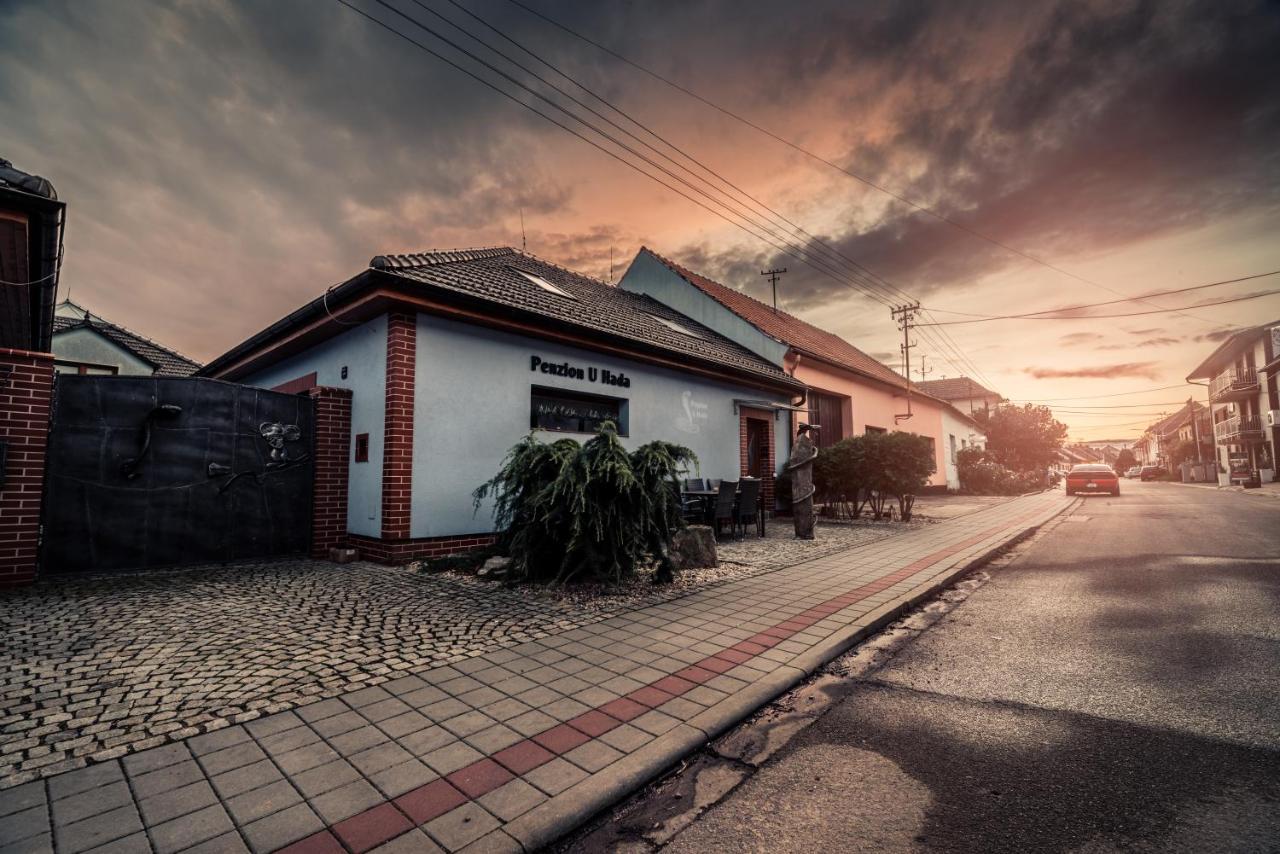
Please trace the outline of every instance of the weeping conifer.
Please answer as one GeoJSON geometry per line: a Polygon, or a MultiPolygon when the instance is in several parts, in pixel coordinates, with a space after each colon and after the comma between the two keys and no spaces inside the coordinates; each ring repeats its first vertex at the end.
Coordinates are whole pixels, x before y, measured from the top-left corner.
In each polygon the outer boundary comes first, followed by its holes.
{"type": "Polygon", "coordinates": [[[565,438],[546,445],[531,434],[510,450],[499,473],[474,492],[476,508],[489,495],[495,498],[494,520],[500,532],[499,544],[511,557],[514,578],[561,583],[583,579],[617,582],[630,575],[648,558],[665,562],[672,535],[680,526],[679,478],[698,462],[692,450],[662,441],[651,442],[628,454],[620,442],[614,423],[606,422],[584,446],[565,438]]]}

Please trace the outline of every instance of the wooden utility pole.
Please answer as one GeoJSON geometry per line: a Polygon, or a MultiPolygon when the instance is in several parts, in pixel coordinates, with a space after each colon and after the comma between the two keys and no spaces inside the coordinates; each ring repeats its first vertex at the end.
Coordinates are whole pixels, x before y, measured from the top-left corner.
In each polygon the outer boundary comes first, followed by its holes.
{"type": "Polygon", "coordinates": [[[772,286],[773,298],[773,310],[776,315],[777,311],[777,289],[776,287],[779,276],[788,272],[785,267],[780,269],[773,269],[766,271],[761,271],[760,275],[769,277],[772,286]]]}
{"type": "Polygon", "coordinates": [[[903,342],[900,348],[903,355],[904,374],[907,384],[907,413],[895,415],[895,424],[912,417],[911,396],[911,386],[910,349],[916,345],[910,338],[910,332],[915,315],[920,309],[920,302],[916,302],[891,308],[891,315],[895,320],[903,333],[903,342]]]}

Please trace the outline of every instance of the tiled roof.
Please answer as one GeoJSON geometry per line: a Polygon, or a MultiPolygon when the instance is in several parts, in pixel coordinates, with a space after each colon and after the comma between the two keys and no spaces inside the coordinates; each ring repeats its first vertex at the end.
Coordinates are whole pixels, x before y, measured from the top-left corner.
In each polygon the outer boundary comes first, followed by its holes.
{"type": "Polygon", "coordinates": [[[935,397],[949,401],[980,397],[989,397],[1000,398],[999,394],[984,387],[975,381],[967,377],[959,377],[934,380],[926,380],[916,383],[917,388],[935,397]]]}
{"type": "Polygon", "coordinates": [[[648,348],[656,347],[682,359],[693,359],[713,366],[734,368],[780,384],[802,387],[785,372],[745,348],[647,296],[626,291],[510,248],[494,248],[379,256],[371,260],[370,267],[416,283],[486,301],[574,326],[586,331],[624,338],[648,348]],[[540,278],[568,295],[560,295],[537,284],[529,275],[540,278]],[[680,328],[695,334],[685,335],[680,328]]]}
{"type": "Polygon", "coordinates": [[[770,306],[736,290],[702,276],[643,247],[640,252],[646,252],[691,284],[769,336],[800,352],[849,369],[896,387],[906,387],[906,381],[902,376],[838,336],[819,328],[781,310],[776,311],[770,306]]]}
{"type": "Polygon", "coordinates": [[[201,367],[200,363],[123,327],[105,320],[98,316],[86,313],[84,318],[58,316],[54,318],[54,335],[82,327],[94,331],[152,365],[156,368],[156,376],[190,376],[201,367]]]}

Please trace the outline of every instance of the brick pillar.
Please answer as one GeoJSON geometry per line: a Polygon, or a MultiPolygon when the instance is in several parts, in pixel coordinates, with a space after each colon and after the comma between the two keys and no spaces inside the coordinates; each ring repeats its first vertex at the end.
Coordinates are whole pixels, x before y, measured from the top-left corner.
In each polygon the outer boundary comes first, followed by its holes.
{"type": "Polygon", "coordinates": [[[403,540],[409,538],[412,497],[413,426],[416,343],[416,314],[411,312],[397,311],[388,313],[388,326],[382,494],[382,522],[381,535],[383,540],[403,540]]]}
{"type": "Polygon", "coordinates": [[[34,580],[36,574],[46,451],[51,413],[53,382],[53,354],[0,348],[0,442],[5,444],[3,480],[0,484],[0,587],[28,583],[34,580]]]}
{"type": "Polygon", "coordinates": [[[311,557],[326,558],[330,548],[346,546],[349,475],[351,448],[351,417],[352,393],[350,389],[327,387],[312,387],[305,392],[314,401],[315,411],[313,513],[311,557]]]}

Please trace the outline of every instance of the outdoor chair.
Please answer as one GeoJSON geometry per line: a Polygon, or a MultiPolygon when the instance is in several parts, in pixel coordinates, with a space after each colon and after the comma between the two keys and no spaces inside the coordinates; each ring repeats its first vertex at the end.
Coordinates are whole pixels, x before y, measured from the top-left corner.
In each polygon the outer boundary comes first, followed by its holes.
{"type": "Polygon", "coordinates": [[[707,522],[708,497],[704,495],[690,495],[688,491],[705,489],[697,479],[692,481],[685,481],[684,489],[680,492],[679,497],[682,518],[686,523],[703,524],[707,522]]]}
{"type": "Polygon", "coordinates": [[[686,491],[703,491],[707,489],[706,482],[704,479],[699,478],[697,479],[686,479],[684,482],[684,487],[686,491]]]}
{"type": "Polygon", "coordinates": [[[720,481],[714,509],[714,521],[716,538],[719,539],[722,531],[722,523],[727,521],[730,525],[730,532],[732,533],[736,524],[735,517],[735,505],[737,498],[737,481],[720,481]]]}
{"type": "Polygon", "coordinates": [[[757,479],[742,479],[741,484],[738,505],[735,515],[735,526],[740,526],[744,537],[747,524],[752,523],[756,524],[758,536],[762,534],[758,522],[761,481],[757,479]]]}

